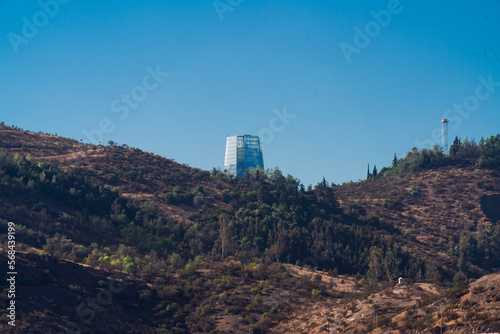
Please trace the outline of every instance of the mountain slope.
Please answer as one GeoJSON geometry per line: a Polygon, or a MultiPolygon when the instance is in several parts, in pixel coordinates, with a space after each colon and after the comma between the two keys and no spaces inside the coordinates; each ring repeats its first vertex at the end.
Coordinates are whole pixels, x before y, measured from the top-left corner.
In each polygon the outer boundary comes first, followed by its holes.
{"type": "MultiPolygon", "coordinates": [[[[373,180],[331,187],[324,181],[306,189],[295,177],[282,175],[279,169],[255,172],[248,180],[234,179],[216,170],[202,171],[138,149],[121,146],[94,146],[51,135],[34,133],[0,125],[0,224],[5,231],[9,220],[15,222],[18,255],[25,274],[19,284],[19,301],[27,307],[22,311],[39,318],[39,325],[30,329],[33,334],[45,328],[61,331],[68,322],[74,322],[85,332],[153,332],[166,333],[295,332],[319,330],[327,321],[316,313],[331,308],[345,332],[368,332],[375,328],[370,319],[358,321],[359,314],[369,312],[372,303],[385,311],[380,327],[425,328],[411,321],[430,318],[405,316],[406,308],[416,306],[419,298],[453,304],[454,300],[442,293],[471,284],[470,280],[495,271],[498,263],[500,232],[495,220],[499,180],[497,167],[445,166],[395,173],[383,173],[373,180]],[[103,316],[87,323],[88,314],[82,316],[81,301],[110,291],[107,285],[114,275],[124,275],[132,284],[122,297],[118,292],[109,308],[89,307],[103,316]],[[416,295],[400,294],[393,300],[395,307],[384,306],[383,291],[401,275],[407,279],[408,289],[416,295]],[[315,311],[314,321],[305,327],[293,322],[294,314],[302,314],[307,304],[315,311]],[[355,308],[348,314],[347,303],[355,308]],[[113,311],[120,315],[113,322],[113,311]]],[[[469,316],[452,325],[458,328],[482,328],[489,320],[469,316]]],[[[485,308],[486,298],[474,303],[496,318],[495,307],[485,308]]]]}
{"type": "MultiPolygon", "coordinates": [[[[336,188],[336,193],[343,207],[348,208],[360,208],[368,214],[379,217],[386,223],[401,229],[412,243],[412,247],[419,250],[422,255],[429,257],[439,257],[443,263],[457,263],[453,258],[459,255],[456,247],[460,247],[461,234],[479,236],[485,231],[497,228],[494,220],[490,219],[486,213],[494,212],[495,208],[500,208],[500,201],[495,202],[495,198],[500,194],[500,172],[496,170],[467,167],[448,166],[406,174],[398,174],[352,184],[347,184],[336,188]],[[484,210],[486,201],[489,205],[488,209],[484,210]]],[[[482,269],[496,271],[494,267],[482,269]]],[[[494,262],[497,267],[499,262],[494,262]]]]}

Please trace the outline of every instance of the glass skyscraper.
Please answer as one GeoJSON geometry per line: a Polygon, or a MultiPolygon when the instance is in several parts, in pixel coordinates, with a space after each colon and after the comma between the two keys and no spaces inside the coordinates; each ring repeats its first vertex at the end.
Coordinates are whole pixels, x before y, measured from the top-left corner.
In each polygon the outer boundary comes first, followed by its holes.
{"type": "Polygon", "coordinates": [[[244,178],[247,171],[251,168],[264,168],[262,150],[261,142],[259,136],[244,135],[240,136],[228,136],[227,138],[224,167],[225,171],[239,178],[244,178]]]}

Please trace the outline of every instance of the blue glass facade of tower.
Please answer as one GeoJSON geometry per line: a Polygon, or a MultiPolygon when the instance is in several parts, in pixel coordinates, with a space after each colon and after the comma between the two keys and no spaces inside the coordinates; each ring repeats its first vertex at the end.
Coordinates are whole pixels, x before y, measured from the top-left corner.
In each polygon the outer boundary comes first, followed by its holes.
{"type": "Polygon", "coordinates": [[[264,168],[262,150],[260,139],[258,136],[244,135],[240,136],[227,136],[225,159],[224,168],[226,171],[239,178],[244,178],[246,171],[252,168],[264,168]]]}

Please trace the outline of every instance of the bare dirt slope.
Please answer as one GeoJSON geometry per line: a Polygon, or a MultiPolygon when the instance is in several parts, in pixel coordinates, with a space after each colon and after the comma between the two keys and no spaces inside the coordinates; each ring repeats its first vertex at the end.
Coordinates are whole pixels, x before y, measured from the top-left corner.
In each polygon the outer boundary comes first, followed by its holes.
{"type": "Polygon", "coordinates": [[[449,289],[439,284],[422,282],[405,284],[401,287],[388,283],[382,288],[374,290],[356,283],[353,278],[331,277],[321,272],[307,272],[290,265],[289,270],[299,275],[308,274],[314,276],[319,275],[325,283],[323,294],[315,299],[307,299],[297,300],[289,307],[283,320],[274,326],[273,333],[325,333],[329,328],[331,333],[440,333],[442,325],[443,333],[491,333],[500,332],[500,274],[487,275],[472,284],[449,289]]]}

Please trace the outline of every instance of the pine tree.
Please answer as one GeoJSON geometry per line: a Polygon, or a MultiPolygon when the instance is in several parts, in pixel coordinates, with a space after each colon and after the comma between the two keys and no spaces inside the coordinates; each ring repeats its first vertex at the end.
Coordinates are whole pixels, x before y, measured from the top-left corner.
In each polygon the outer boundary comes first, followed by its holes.
{"type": "Polygon", "coordinates": [[[327,182],[324,176],[321,183],[321,185],[325,188],[329,187],[328,186],[327,182]]]}
{"type": "Polygon", "coordinates": [[[449,150],[449,154],[450,156],[454,156],[457,154],[461,147],[461,142],[457,135],[454,140],[452,145],[450,146],[449,150]]]}
{"type": "Polygon", "coordinates": [[[478,146],[482,149],[484,147],[485,143],[485,141],[483,137],[481,137],[479,141],[478,146]]]}
{"type": "Polygon", "coordinates": [[[367,174],[367,179],[371,179],[370,169],[370,165],[368,163],[367,174]]]}
{"type": "Polygon", "coordinates": [[[396,153],[394,153],[394,158],[392,164],[394,166],[398,165],[397,164],[397,160],[398,162],[396,153]]]}
{"type": "Polygon", "coordinates": [[[377,165],[374,165],[373,174],[372,173],[373,177],[374,178],[377,176],[378,172],[376,166],[377,165]]]}

